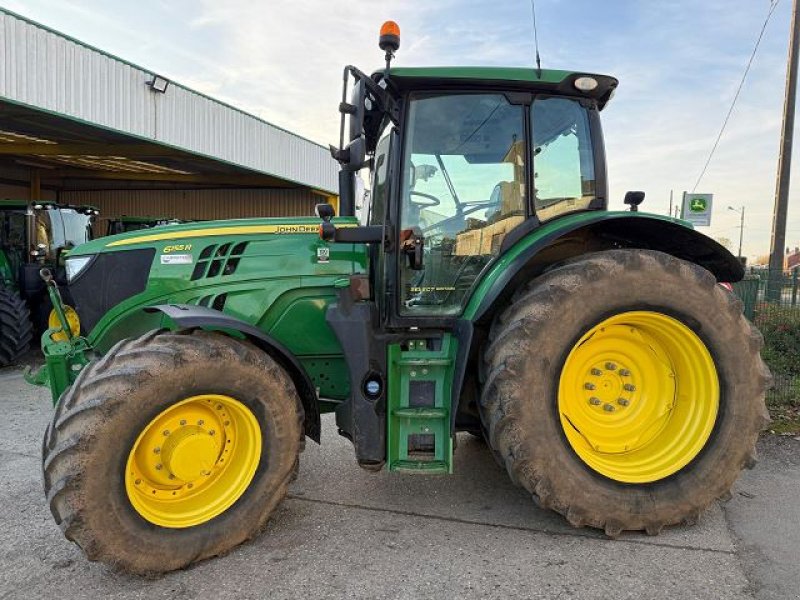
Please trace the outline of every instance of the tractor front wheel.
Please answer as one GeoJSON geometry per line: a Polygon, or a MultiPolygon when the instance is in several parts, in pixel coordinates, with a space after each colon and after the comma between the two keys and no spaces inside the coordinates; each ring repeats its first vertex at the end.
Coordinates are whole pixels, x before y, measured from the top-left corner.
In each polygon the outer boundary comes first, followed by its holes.
{"type": "Polygon", "coordinates": [[[667,525],[693,520],[715,499],[725,498],[742,468],[754,464],[756,436],[768,421],[763,397],[770,375],[759,354],[763,339],[742,315],[741,303],[702,268],[663,253],[641,250],[614,250],[588,255],[552,270],[519,291],[492,327],[489,346],[484,354],[487,376],[479,404],[492,448],[499,454],[512,479],[530,491],[539,504],[563,514],[573,526],[597,526],[613,537],[625,530],[644,530],[653,535],[667,525]]]}
{"type": "Polygon", "coordinates": [[[0,285],[0,367],[4,367],[12,364],[29,349],[33,333],[29,309],[24,301],[17,292],[0,285]]]}
{"type": "Polygon", "coordinates": [[[303,409],[292,381],[278,364],[251,344],[219,334],[200,331],[151,332],[139,338],[122,341],[101,358],[85,367],[72,387],[60,399],[43,443],[43,467],[45,490],[50,509],[65,536],[80,546],[90,560],[102,561],[122,570],[143,574],[173,570],[225,552],[257,534],[285,496],[303,444],[303,409]]]}

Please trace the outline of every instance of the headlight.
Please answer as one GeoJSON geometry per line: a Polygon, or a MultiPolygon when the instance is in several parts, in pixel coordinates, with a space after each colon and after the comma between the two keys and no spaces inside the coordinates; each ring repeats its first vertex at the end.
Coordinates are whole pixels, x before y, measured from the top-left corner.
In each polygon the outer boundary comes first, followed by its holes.
{"type": "Polygon", "coordinates": [[[92,254],[87,256],[82,256],[68,257],[65,262],[66,273],[67,277],[67,282],[70,283],[84,270],[94,257],[92,254]]]}
{"type": "Polygon", "coordinates": [[[579,90],[585,92],[590,92],[596,89],[599,84],[597,80],[591,77],[578,77],[574,82],[574,86],[579,90]]]}

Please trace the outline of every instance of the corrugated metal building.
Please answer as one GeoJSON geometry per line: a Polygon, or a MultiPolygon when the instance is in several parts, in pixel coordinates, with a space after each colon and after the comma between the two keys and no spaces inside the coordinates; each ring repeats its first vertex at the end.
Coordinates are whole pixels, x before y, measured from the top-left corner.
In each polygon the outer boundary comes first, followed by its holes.
{"type": "Polygon", "coordinates": [[[98,205],[104,217],[127,215],[204,219],[254,216],[311,215],[315,203],[334,194],[337,186],[337,166],[324,147],[221,102],[170,81],[154,73],[0,8],[0,197],[56,199],[65,203],[98,205]]]}

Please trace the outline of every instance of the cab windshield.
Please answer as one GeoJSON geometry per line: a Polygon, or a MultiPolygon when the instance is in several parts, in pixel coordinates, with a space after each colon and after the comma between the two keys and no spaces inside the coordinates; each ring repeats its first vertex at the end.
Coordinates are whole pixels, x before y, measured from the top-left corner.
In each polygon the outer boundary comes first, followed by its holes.
{"type": "Polygon", "coordinates": [[[49,207],[43,210],[36,211],[35,218],[36,245],[45,247],[47,259],[51,261],[56,260],[58,252],[65,249],[71,249],[90,240],[91,236],[91,217],[73,209],[49,207]]]}
{"type": "Polygon", "coordinates": [[[542,222],[568,212],[587,209],[595,196],[594,164],[587,109],[576,100],[558,97],[537,97],[530,106],[512,104],[503,93],[461,93],[457,94],[426,94],[412,97],[407,123],[401,201],[401,244],[408,239],[423,237],[423,269],[414,269],[401,257],[400,313],[407,315],[448,315],[460,313],[477,276],[500,252],[504,238],[534,211],[542,222]],[[533,207],[526,189],[530,166],[533,173],[533,207]],[[532,131],[526,136],[526,121],[532,123],[532,131]],[[526,139],[532,139],[532,151],[527,148],[526,139]]]}

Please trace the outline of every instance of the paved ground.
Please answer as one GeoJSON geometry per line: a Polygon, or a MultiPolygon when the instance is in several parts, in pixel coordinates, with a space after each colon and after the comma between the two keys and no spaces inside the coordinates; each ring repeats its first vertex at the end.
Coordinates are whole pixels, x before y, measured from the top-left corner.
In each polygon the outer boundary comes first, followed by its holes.
{"type": "Polygon", "coordinates": [[[225,556],[154,580],[125,577],[84,559],[77,548],[63,539],[45,507],[39,475],[39,442],[51,410],[47,393],[25,385],[18,371],[0,370],[0,567],[0,598],[243,598],[637,598],[746,598],[771,599],[800,597],[800,443],[791,439],[765,438],[761,443],[761,464],[738,482],[732,502],[707,512],[696,527],[672,528],[656,538],[633,534],[613,542],[590,530],[574,530],[554,514],[537,509],[523,492],[511,485],[480,442],[461,436],[456,456],[456,475],[449,477],[411,477],[385,473],[371,474],[356,468],[348,442],[337,436],[332,420],[325,418],[322,448],[310,443],[303,456],[300,477],[263,536],[225,556]]]}

